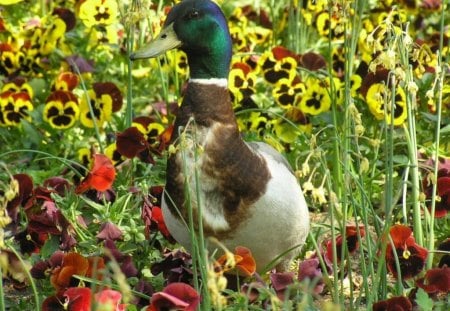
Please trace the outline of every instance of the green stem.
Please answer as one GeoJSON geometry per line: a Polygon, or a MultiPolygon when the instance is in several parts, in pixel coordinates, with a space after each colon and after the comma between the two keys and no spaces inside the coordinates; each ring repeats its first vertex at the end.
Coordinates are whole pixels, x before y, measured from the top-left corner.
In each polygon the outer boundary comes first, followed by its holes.
{"type": "MultiPolygon", "coordinates": [[[[445,74],[445,68],[443,64],[442,55],[444,35],[444,9],[445,5],[443,3],[441,6],[440,33],[439,49],[438,60],[438,66],[440,69],[440,75],[438,79],[438,88],[436,113],[437,115],[435,133],[435,143],[434,168],[434,175],[437,179],[439,158],[441,119],[442,113],[443,86],[445,74]]],[[[435,239],[434,228],[435,212],[436,202],[437,180],[433,185],[432,194],[431,215],[429,223],[429,229],[428,250],[434,250],[435,239]]],[[[432,268],[433,262],[434,252],[429,252],[427,263],[427,269],[432,268]]]]}
{"type": "Polygon", "coordinates": [[[41,304],[38,291],[35,283],[33,278],[30,273],[29,269],[26,267],[25,263],[16,250],[8,243],[10,242],[5,242],[6,245],[8,250],[12,252],[17,257],[21,264],[24,272],[28,278],[30,282],[30,284],[32,288],[33,293],[36,306],[35,310],[40,311],[41,309],[41,304]]]}

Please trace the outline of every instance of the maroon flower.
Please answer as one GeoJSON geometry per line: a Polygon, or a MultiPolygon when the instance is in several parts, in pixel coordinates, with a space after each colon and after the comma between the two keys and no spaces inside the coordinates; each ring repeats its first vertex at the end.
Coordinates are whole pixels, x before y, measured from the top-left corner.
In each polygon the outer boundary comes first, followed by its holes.
{"type": "Polygon", "coordinates": [[[381,301],[374,303],[373,307],[373,311],[412,311],[412,304],[408,298],[403,296],[398,296],[400,297],[393,297],[389,299],[381,301]]]}
{"type": "Polygon", "coordinates": [[[136,156],[148,148],[150,147],[144,135],[139,131],[137,127],[130,127],[123,132],[117,134],[117,151],[122,155],[128,158],[132,158],[136,156]]]}
{"type": "Polygon", "coordinates": [[[178,250],[168,251],[163,255],[165,257],[161,262],[155,263],[151,266],[151,271],[153,275],[163,274],[164,279],[166,279],[168,283],[179,282],[183,282],[188,283],[192,278],[193,274],[190,268],[192,264],[192,259],[190,254],[178,250]]]}
{"type": "Polygon", "coordinates": [[[299,264],[298,280],[301,281],[308,280],[313,284],[315,284],[314,291],[317,295],[318,294],[322,293],[325,286],[323,279],[323,275],[318,256],[313,256],[313,257],[306,259],[299,264]]]}
{"type": "MultiPolygon", "coordinates": [[[[439,196],[439,200],[436,200],[435,205],[435,218],[441,218],[445,217],[450,210],[450,159],[446,158],[440,158],[438,163],[437,184],[437,195],[439,196]]],[[[422,181],[424,192],[429,203],[428,202],[427,206],[430,211],[431,208],[431,202],[433,186],[430,176],[426,176],[422,181]]],[[[431,158],[425,162],[425,166],[431,170],[434,166],[434,162],[431,158]]]]}
{"type": "Polygon", "coordinates": [[[99,239],[102,240],[113,240],[113,241],[122,239],[123,234],[121,230],[114,224],[109,221],[108,221],[101,225],[100,232],[95,236],[99,239]]]}
{"type": "Polygon", "coordinates": [[[425,290],[427,293],[432,294],[439,293],[437,292],[448,293],[450,290],[450,267],[444,266],[445,267],[431,269],[427,271],[424,277],[417,280],[416,283],[417,286],[425,290]]]}
{"type": "Polygon", "coordinates": [[[111,255],[117,263],[118,263],[120,267],[122,272],[127,278],[137,276],[138,271],[133,262],[131,255],[124,254],[118,250],[113,240],[105,240],[104,245],[106,249],[110,252],[104,257],[105,262],[111,261],[111,255]]]}
{"type": "Polygon", "coordinates": [[[19,186],[18,193],[12,200],[7,203],[7,209],[8,215],[12,220],[14,224],[17,223],[17,218],[19,211],[19,207],[20,205],[24,206],[26,202],[30,199],[33,191],[33,180],[29,175],[25,174],[17,174],[12,177],[17,181],[19,186]]]}
{"type": "Polygon", "coordinates": [[[155,311],[158,310],[176,310],[195,311],[200,302],[200,296],[194,288],[187,284],[183,283],[171,283],[164,288],[162,292],[157,292],[152,295],[151,304],[147,310],[155,311]]]}
{"type": "Polygon", "coordinates": [[[416,276],[423,268],[428,252],[426,249],[416,244],[415,240],[412,234],[412,230],[408,227],[403,225],[394,225],[390,230],[390,235],[393,241],[393,247],[389,242],[386,252],[386,259],[388,268],[395,278],[399,275],[396,266],[394,251],[396,252],[399,262],[401,275],[403,279],[407,279],[416,276]]]}
{"type": "Polygon", "coordinates": [[[438,250],[447,252],[446,254],[442,255],[442,256],[439,262],[439,267],[444,267],[442,266],[447,265],[449,268],[450,266],[450,238],[448,238],[438,245],[438,250]]]}
{"type": "MultiPolygon", "coordinates": [[[[361,238],[365,236],[365,231],[364,226],[359,226],[359,230],[355,225],[347,225],[345,229],[346,233],[345,237],[348,251],[352,255],[359,247],[358,234],[357,232],[359,231],[361,238]]],[[[341,255],[342,250],[343,236],[339,234],[336,238],[336,248],[337,260],[338,262],[342,260],[342,253],[341,255]]],[[[331,240],[327,242],[327,250],[325,254],[331,263],[333,259],[333,243],[331,240]]]]}
{"type": "Polygon", "coordinates": [[[286,297],[285,297],[288,287],[294,283],[294,279],[295,275],[294,272],[284,272],[282,273],[271,273],[269,277],[270,277],[271,282],[272,286],[280,300],[284,301],[286,297]]]}

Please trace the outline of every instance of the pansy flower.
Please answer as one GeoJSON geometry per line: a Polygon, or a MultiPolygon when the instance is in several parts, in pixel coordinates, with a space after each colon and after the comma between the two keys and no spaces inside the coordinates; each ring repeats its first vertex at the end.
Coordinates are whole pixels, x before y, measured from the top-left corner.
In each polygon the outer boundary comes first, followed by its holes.
{"type": "Polygon", "coordinates": [[[11,219],[14,224],[18,222],[19,206],[24,206],[29,199],[31,198],[33,191],[34,186],[32,178],[26,174],[16,174],[12,176],[15,181],[11,181],[11,188],[13,188],[16,193],[15,197],[9,198],[6,195],[6,208],[8,215],[11,219]],[[18,189],[14,189],[15,187],[15,183],[18,187],[18,189]]]}
{"type": "Polygon", "coordinates": [[[237,121],[239,128],[243,131],[257,134],[258,136],[262,136],[267,129],[270,128],[270,123],[271,119],[266,113],[254,111],[251,112],[242,117],[238,118],[237,121]]]}
{"type": "Polygon", "coordinates": [[[298,138],[299,132],[310,133],[312,129],[312,124],[309,117],[296,107],[292,107],[285,111],[284,118],[278,118],[271,121],[273,131],[278,139],[285,143],[289,144],[294,142],[298,138]]]}
{"type": "Polygon", "coordinates": [[[221,271],[226,272],[231,270],[235,268],[239,275],[246,276],[252,276],[256,271],[256,264],[255,260],[252,255],[251,251],[247,248],[242,246],[237,246],[235,250],[234,254],[228,252],[217,259],[216,265],[221,271]],[[230,255],[232,258],[230,261],[230,255]]]}
{"type": "Polygon", "coordinates": [[[123,162],[126,158],[119,153],[117,149],[117,145],[115,141],[114,143],[109,144],[104,150],[105,155],[112,160],[112,161],[115,167],[118,164],[123,162]]]}
{"type": "Polygon", "coordinates": [[[151,305],[147,309],[148,311],[169,310],[176,310],[195,311],[200,302],[200,296],[196,290],[189,285],[184,283],[171,283],[164,288],[163,291],[159,292],[153,294],[151,300],[151,305]]]}
{"type": "MultiPolygon", "coordinates": [[[[443,218],[447,215],[450,210],[450,158],[440,158],[438,164],[438,170],[436,182],[437,184],[436,192],[437,191],[438,198],[435,202],[435,218],[443,218]]],[[[433,190],[433,184],[431,176],[428,174],[422,179],[422,184],[427,201],[427,206],[430,211],[431,209],[431,201],[433,190]]],[[[430,168],[434,168],[434,160],[430,159],[426,161],[425,166],[430,168]]]]}
{"type": "Polygon", "coordinates": [[[113,0],[83,0],[78,3],[78,10],[77,10],[79,17],[82,21],[85,26],[90,28],[96,25],[109,25],[114,23],[117,21],[118,9],[117,1],[113,0]]]}
{"type": "Polygon", "coordinates": [[[386,300],[380,301],[377,302],[373,304],[373,311],[412,311],[413,309],[411,301],[406,297],[404,296],[400,296],[396,297],[393,297],[386,300]]]}
{"type": "MultiPolygon", "coordinates": [[[[365,236],[365,230],[364,226],[360,225],[359,228],[354,225],[347,225],[345,228],[346,233],[345,240],[349,254],[353,254],[359,247],[358,235],[358,231],[361,238],[365,236]]],[[[344,241],[342,235],[338,235],[335,242],[336,248],[336,253],[338,262],[342,260],[342,245],[344,241]]],[[[327,242],[327,249],[325,254],[330,261],[330,263],[333,259],[333,243],[331,240],[327,242]]]]}
{"type": "Polygon", "coordinates": [[[251,100],[251,96],[255,93],[256,75],[248,64],[242,62],[238,62],[233,64],[229,77],[229,90],[231,91],[234,104],[237,106],[245,107],[247,101],[251,100]]]}
{"type": "MultiPolygon", "coordinates": [[[[325,112],[329,110],[331,106],[332,97],[330,95],[333,90],[339,90],[342,83],[336,78],[331,79],[327,78],[320,80],[317,78],[310,77],[304,82],[306,90],[303,96],[298,107],[303,113],[311,115],[317,115],[321,113],[325,112]],[[335,84],[332,88],[331,83],[335,84]]],[[[340,98],[336,95],[338,103],[340,102],[340,98]]],[[[338,92],[334,91],[334,94],[338,94],[338,92]]]]}
{"type": "Polygon", "coordinates": [[[372,115],[378,120],[385,120],[389,125],[393,119],[393,125],[402,125],[406,120],[407,116],[406,95],[403,89],[400,85],[395,85],[395,94],[392,94],[392,84],[388,77],[388,71],[384,69],[380,69],[373,73],[369,73],[364,79],[360,89],[361,93],[367,104],[372,115]],[[393,113],[391,110],[392,100],[394,100],[393,113]]]}
{"type": "Polygon", "coordinates": [[[304,85],[299,78],[290,80],[285,78],[281,78],[278,82],[273,89],[272,94],[275,99],[276,103],[281,107],[285,109],[288,109],[299,104],[302,97],[306,90],[304,85]]]}
{"type": "Polygon", "coordinates": [[[78,99],[72,92],[68,91],[53,91],[49,96],[46,101],[43,112],[43,119],[48,123],[55,129],[67,129],[73,126],[78,119],[79,114],[79,110],[78,99]]]}
{"type": "Polygon", "coordinates": [[[315,285],[313,291],[317,294],[322,293],[325,287],[325,283],[323,279],[323,274],[319,258],[315,252],[314,255],[304,260],[299,264],[298,275],[298,281],[302,282],[307,280],[315,285]]]}
{"type": "Polygon", "coordinates": [[[23,52],[18,51],[11,43],[1,42],[0,45],[0,73],[7,76],[12,74],[20,68],[21,64],[21,60],[24,56],[23,52]]]}
{"type": "Polygon", "coordinates": [[[124,304],[120,304],[120,302],[122,298],[122,294],[118,291],[110,289],[105,289],[95,294],[95,300],[97,304],[97,309],[100,310],[121,311],[125,311],[126,309],[126,305],[124,304]]]}
{"type": "Polygon", "coordinates": [[[331,31],[331,40],[338,40],[343,39],[345,29],[342,18],[340,18],[341,14],[330,14],[329,10],[325,10],[319,13],[318,13],[315,19],[315,26],[319,34],[323,37],[328,39],[331,31]]]}
{"type": "Polygon", "coordinates": [[[417,280],[416,283],[417,286],[425,290],[428,294],[446,293],[450,293],[450,267],[442,266],[444,267],[431,269],[426,272],[424,277],[417,280]]]}
{"type": "Polygon", "coordinates": [[[394,244],[392,246],[390,242],[387,246],[386,257],[387,267],[394,277],[397,277],[400,272],[402,279],[408,279],[417,275],[423,268],[428,254],[427,250],[416,243],[412,234],[412,230],[408,227],[403,225],[394,225],[390,230],[390,235],[394,244]],[[394,252],[396,252],[399,262],[400,271],[397,270],[394,252]]]}
{"type": "Polygon", "coordinates": [[[193,273],[191,269],[192,263],[192,259],[191,255],[187,253],[180,250],[176,250],[170,251],[166,249],[163,255],[164,259],[159,262],[154,263],[151,267],[151,273],[156,276],[162,273],[163,276],[167,283],[182,282],[189,282],[191,279],[192,281],[193,273]]]}
{"type": "Polygon", "coordinates": [[[271,84],[275,84],[279,81],[284,78],[290,80],[294,79],[297,73],[298,60],[294,57],[292,53],[286,53],[286,49],[281,47],[275,47],[270,51],[264,53],[259,60],[258,63],[260,67],[263,74],[264,79],[271,84]]]}
{"type": "Polygon", "coordinates": [[[133,119],[132,126],[121,133],[117,133],[117,143],[116,141],[117,150],[120,154],[128,158],[132,158],[138,156],[140,160],[146,163],[155,163],[152,154],[159,155],[161,152],[167,145],[170,139],[173,127],[168,127],[166,130],[162,124],[149,117],[138,117],[133,119]]]}
{"type": "Polygon", "coordinates": [[[19,126],[21,121],[24,120],[30,122],[31,120],[30,112],[34,110],[30,95],[25,92],[19,92],[17,93],[9,91],[0,93],[0,126],[19,126]]]}
{"type": "Polygon", "coordinates": [[[93,84],[92,89],[89,89],[86,94],[81,97],[80,110],[80,121],[85,127],[94,128],[94,122],[96,122],[99,127],[103,127],[104,122],[111,120],[112,113],[119,111],[122,106],[122,94],[115,84],[108,82],[103,83],[97,82],[93,84]],[[87,102],[87,97],[89,98],[89,102],[87,102]],[[93,114],[92,118],[91,112],[93,114]]]}
{"type": "Polygon", "coordinates": [[[441,257],[438,266],[441,267],[442,267],[446,265],[449,267],[450,267],[450,238],[447,238],[447,239],[441,242],[438,247],[438,250],[443,251],[444,253],[441,257]]]}
{"type": "Polygon", "coordinates": [[[170,233],[165,223],[162,212],[161,207],[161,202],[164,189],[162,186],[154,186],[150,188],[150,195],[144,198],[143,209],[142,207],[141,217],[145,224],[145,234],[148,239],[151,231],[158,231],[162,233],[164,237],[170,241],[170,242],[174,242],[173,238],[170,233]]]}
{"type": "Polygon", "coordinates": [[[52,91],[72,91],[78,86],[79,80],[78,75],[75,74],[69,71],[64,71],[66,72],[61,72],[55,80],[51,87],[52,91]]]}
{"type": "Polygon", "coordinates": [[[81,255],[77,253],[68,253],[65,254],[60,267],[56,267],[53,271],[50,279],[52,284],[57,291],[61,291],[73,286],[77,286],[80,281],[72,276],[77,275],[85,276],[88,270],[89,266],[89,262],[86,258],[81,255]]]}
{"type": "Polygon", "coordinates": [[[109,221],[106,221],[106,222],[102,224],[99,230],[99,233],[96,235],[97,239],[102,240],[113,240],[113,241],[117,240],[121,240],[123,236],[123,234],[119,227],[113,223],[109,221]]]}
{"type": "Polygon", "coordinates": [[[116,172],[111,160],[105,155],[101,154],[96,154],[92,157],[94,158],[93,166],[84,180],[78,185],[76,189],[76,193],[82,193],[90,189],[94,189],[101,192],[107,190],[111,188],[116,176],[116,172]]]}
{"type": "Polygon", "coordinates": [[[16,77],[6,82],[2,87],[1,92],[4,92],[9,91],[15,93],[19,93],[23,92],[28,94],[30,98],[33,98],[34,93],[32,88],[25,78],[21,77],[16,77]]]}

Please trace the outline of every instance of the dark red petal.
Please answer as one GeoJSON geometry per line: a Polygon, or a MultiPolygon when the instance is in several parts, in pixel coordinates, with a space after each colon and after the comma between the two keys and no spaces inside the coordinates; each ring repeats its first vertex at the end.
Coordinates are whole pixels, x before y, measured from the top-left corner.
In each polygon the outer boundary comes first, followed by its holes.
{"type": "Polygon", "coordinates": [[[381,301],[374,303],[373,307],[373,311],[412,311],[412,305],[410,301],[407,297],[401,296],[397,297],[393,297],[389,299],[381,301]]]}
{"type": "Polygon", "coordinates": [[[121,239],[123,234],[121,230],[114,224],[108,221],[105,223],[101,225],[100,231],[96,236],[98,239],[103,240],[108,240],[106,239],[113,240],[117,240],[121,239]]]}
{"type": "Polygon", "coordinates": [[[141,152],[148,148],[148,143],[145,138],[143,134],[135,127],[130,127],[123,132],[117,134],[117,142],[116,140],[117,151],[122,155],[128,158],[132,158],[136,156],[141,152]]]}
{"type": "Polygon", "coordinates": [[[407,240],[412,235],[412,231],[408,226],[398,224],[393,226],[390,230],[390,234],[392,238],[395,248],[398,248],[403,247],[407,240]]]}

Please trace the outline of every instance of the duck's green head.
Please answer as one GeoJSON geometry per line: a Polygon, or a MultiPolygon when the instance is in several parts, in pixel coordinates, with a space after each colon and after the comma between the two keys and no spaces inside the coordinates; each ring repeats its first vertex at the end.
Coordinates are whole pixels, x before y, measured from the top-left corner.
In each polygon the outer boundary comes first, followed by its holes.
{"type": "Polygon", "coordinates": [[[162,30],[160,34],[146,46],[145,46],[129,56],[132,60],[146,58],[155,57],[171,49],[179,48],[187,54],[191,78],[196,79],[224,78],[228,77],[232,51],[232,45],[227,22],[221,10],[217,4],[209,0],[184,0],[173,7],[168,15],[162,30]]]}

